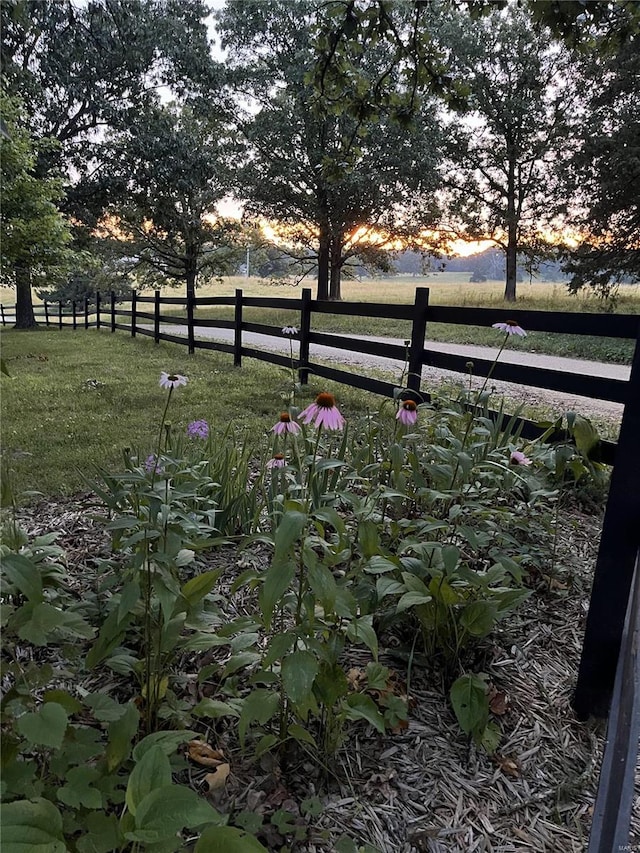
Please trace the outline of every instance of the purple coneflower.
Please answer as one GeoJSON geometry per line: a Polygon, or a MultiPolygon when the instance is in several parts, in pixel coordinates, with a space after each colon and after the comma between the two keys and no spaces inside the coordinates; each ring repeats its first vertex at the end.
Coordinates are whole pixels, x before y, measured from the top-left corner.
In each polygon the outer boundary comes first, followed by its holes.
{"type": "Polygon", "coordinates": [[[516,320],[509,319],[504,322],[499,322],[492,325],[492,328],[494,328],[504,332],[508,335],[526,336],[526,332],[521,328],[516,320]]]}
{"type": "Polygon", "coordinates": [[[291,421],[290,413],[286,412],[282,412],[278,422],[271,429],[275,434],[280,435],[288,433],[295,434],[299,433],[301,428],[295,421],[291,421]]]}
{"type": "Polygon", "coordinates": [[[163,474],[164,468],[161,462],[157,461],[155,454],[150,454],[146,459],[144,463],[144,467],[147,473],[163,474]]]}
{"type": "Polygon", "coordinates": [[[344,426],[345,420],[337,408],[334,396],[327,392],[322,392],[316,396],[315,402],[309,405],[306,409],[302,411],[298,417],[306,424],[308,424],[315,420],[315,427],[324,427],[329,430],[339,430],[344,426]]]}
{"type": "Polygon", "coordinates": [[[417,406],[414,400],[405,400],[401,402],[400,407],[396,415],[396,417],[403,425],[408,426],[415,424],[417,420],[417,406]]]}
{"type": "Polygon", "coordinates": [[[297,327],[293,326],[284,326],[281,331],[282,331],[282,334],[287,335],[294,335],[298,334],[298,330],[297,327]]]}
{"type": "Polygon", "coordinates": [[[269,469],[285,467],[286,463],[285,456],[281,453],[277,453],[266,463],[266,467],[269,469]]]}
{"type": "Polygon", "coordinates": [[[179,374],[170,374],[166,372],[161,372],[160,385],[162,388],[169,389],[173,389],[187,384],[187,377],[179,374]]]}
{"type": "Polygon", "coordinates": [[[532,460],[530,460],[523,452],[515,450],[511,452],[510,459],[510,463],[514,465],[519,465],[528,466],[532,464],[532,460]]]}
{"type": "Polygon", "coordinates": [[[206,420],[200,419],[201,420],[196,420],[190,423],[187,428],[187,435],[191,438],[207,439],[209,434],[209,426],[206,420]]]}

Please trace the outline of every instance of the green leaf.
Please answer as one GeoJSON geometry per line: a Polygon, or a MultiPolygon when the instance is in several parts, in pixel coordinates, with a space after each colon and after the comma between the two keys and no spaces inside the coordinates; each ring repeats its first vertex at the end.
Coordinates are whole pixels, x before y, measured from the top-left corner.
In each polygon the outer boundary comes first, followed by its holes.
{"type": "Polygon", "coordinates": [[[278,633],[271,637],[266,653],[262,661],[262,666],[267,667],[284,657],[296,640],[296,634],[293,632],[278,633]]]}
{"type": "Polygon", "coordinates": [[[76,844],[79,853],[110,853],[124,846],[124,838],[122,834],[117,816],[113,814],[109,815],[97,813],[91,813],[85,818],[88,834],[79,838],[76,844]]]}
{"type": "Polygon", "coordinates": [[[135,832],[125,834],[129,840],[160,841],[172,836],[186,827],[191,828],[207,823],[220,823],[226,819],[194,791],[184,786],[170,784],[153,790],[138,803],[135,818],[135,832]]]}
{"type": "Polygon", "coordinates": [[[485,636],[490,633],[495,625],[497,617],[497,608],[495,602],[484,600],[480,600],[471,603],[465,606],[460,616],[460,623],[471,635],[479,637],[485,636]]]}
{"type": "Polygon", "coordinates": [[[316,748],[317,748],[317,744],[310,732],[301,725],[297,723],[291,723],[287,729],[287,734],[295,740],[299,742],[306,743],[316,748]]]}
{"type": "Polygon", "coordinates": [[[121,718],[127,709],[127,706],[119,703],[106,693],[89,693],[84,698],[85,704],[91,709],[96,720],[103,722],[112,722],[121,718]]]}
{"type": "Polygon", "coordinates": [[[2,565],[3,573],[9,580],[29,601],[36,602],[42,601],[43,594],[42,577],[39,568],[28,558],[19,554],[9,553],[2,557],[2,565]]]}
{"type": "Polygon", "coordinates": [[[108,771],[112,771],[128,758],[131,750],[131,741],[137,733],[139,720],[139,712],[133,703],[129,702],[126,706],[124,714],[120,718],[109,725],[108,732],[108,743],[106,751],[106,756],[108,771]]]}
{"type": "Polygon", "coordinates": [[[289,587],[295,576],[295,565],[292,560],[284,563],[274,561],[267,572],[260,590],[259,597],[260,606],[266,630],[270,629],[274,610],[277,603],[283,594],[289,587]]]}
{"type": "Polygon", "coordinates": [[[363,719],[370,723],[381,733],[385,732],[384,717],[371,697],[361,694],[351,694],[347,699],[347,718],[352,720],[357,719],[363,719]]]}
{"type": "Polygon", "coordinates": [[[68,715],[64,708],[59,704],[52,702],[42,705],[38,711],[25,714],[17,719],[16,724],[17,731],[32,744],[59,749],[62,745],[68,722],[68,715]]]}
{"type": "Polygon", "coordinates": [[[183,744],[198,736],[197,733],[190,730],[172,730],[152,733],[141,740],[135,747],[132,754],[134,761],[139,762],[143,758],[147,751],[157,746],[161,748],[165,755],[170,756],[183,744]]]}
{"type": "Polygon", "coordinates": [[[222,826],[220,827],[211,827],[205,830],[196,844],[194,853],[268,853],[268,851],[255,837],[236,827],[222,826]]]}
{"type": "Polygon", "coordinates": [[[330,708],[341,698],[347,694],[349,688],[349,684],[343,669],[337,664],[331,664],[323,662],[314,684],[314,691],[320,702],[330,708]]]}
{"type": "Polygon", "coordinates": [[[54,702],[62,706],[69,715],[75,714],[82,710],[83,704],[66,691],[61,689],[53,689],[45,692],[42,702],[47,703],[54,702]]]}
{"type": "Polygon", "coordinates": [[[191,608],[208,594],[214,587],[220,576],[222,570],[217,570],[209,571],[196,576],[183,585],[181,589],[181,593],[191,608]]]}
{"type": "Polygon", "coordinates": [[[284,693],[296,704],[304,702],[308,699],[312,689],[314,680],[319,668],[317,659],[310,651],[297,650],[285,657],[282,663],[281,672],[284,693]]]}
{"type": "Polygon", "coordinates": [[[47,800],[38,798],[30,801],[23,800],[9,803],[3,803],[0,807],[0,821],[2,828],[2,853],[66,853],[67,848],[63,840],[63,829],[62,816],[56,807],[47,800]]]}
{"type": "Polygon", "coordinates": [[[100,773],[95,767],[87,766],[82,766],[69,769],[66,774],[66,784],[58,789],[57,796],[60,801],[74,808],[84,807],[90,809],[99,810],[103,809],[103,800],[101,792],[90,785],[100,778],[100,773]]]}
{"type": "Polygon", "coordinates": [[[348,626],[347,633],[347,637],[354,643],[364,643],[372,652],[376,660],[378,653],[378,644],[377,637],[373,628],[373,615],[368,615],[353,620],[348,626]]]}
{"type": "Polygon", "coordinates": [[[197,717],[207,717],[213,719],[218,719],[226,716],[239,717],[239,711],[226,702],[209,698],[204,698],[192,709],[192,714],[197,717]]]}
{"type": "Polygon", "coordinates": [[[278,712],[280,705],[280,698],[279,694],[265,689],[256,689],[247,696],[244,701],[240,717],[238,731],[241,745],[243,749],[248,726],[253,722],[263,725],[278,712]]]}
{"type": "Polygon", "coordinates": [[[147,750],[136,764],[129,777],[126,792],[125,800],[130,812],[135,816],[138,804],[152,791],[157,788],[165,787],[171,784],[171,769],[169,760],[162,748],[156,744],[147,750]]]}
{"type": "Polygon", "coordinates": [[[424,594],[419,592],[411,591],[401,596],[396,605],[396,613],[400,613],[405,611],[409,608],[418,605],[427,603],[433,599],[429,594],[424,594]]]}
{"type": "Polygon", "coordinates": [[[274,537],[275,549],[273,560],[274,564],[280,564],[288,560],[292,548],[294,544],[299,538],[307,523],[308,519],[307,515],[298,511],[289,510],[282,516],[274,537]]]}
{"type": "Polygon", "coordinates": [[[368,561],[364,568],[364,571],[371,574],[382,574],[397,570],[398,565],[385,557],[378,555],[373,555],[368,561]]]}
{"type": "Polygon", "coordinates": [[[487,725],[489,714],[489,702],[487,694],[486,683],[478,676],[474,674],[460,676],[453,684],[450,691],[450,699],[461,730],[467,734],[481,733],[487,725]]]}

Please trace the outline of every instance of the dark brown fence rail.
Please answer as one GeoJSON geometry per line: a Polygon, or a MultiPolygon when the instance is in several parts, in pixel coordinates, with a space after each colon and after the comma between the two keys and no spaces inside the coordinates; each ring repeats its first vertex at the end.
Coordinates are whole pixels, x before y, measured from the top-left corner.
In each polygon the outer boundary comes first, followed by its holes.
{"type": "MultiPolygon", "coordinates": [[[[473,358],[473,374],[525,385],[621,403],[624,407],[618,443],[601,442],[601,460],[613,466],[573,706],[579,718],[610,715],[608,742],[602,768],[589,853],[626,849],[633,785],[632,760],[637,749],[640,714],[638,651],[640,580],[637,567],[640,532],[640,315],[601,315],[581,313],[518,311],[518,322],[527,330],[636,340],[629,381],[582,375],[473,358]]],[[[383,303],[333,303],[313,301],[310,290],[304,288],[299,299],[245,297],[240,289],[231,297],[193,298],[131,295],[130,308],[119,305],[114,294],[87,299],[81,304],[45,304],[37,310],[37,319],[55,328],[109,328],[189,347],[189,354],[200,348],[230,354],[238,367],[245,356],[288,367],[291,359],[279,353],[246,345],[242,333],[252,332],[283,339],[281,327],[244,320],[243,308],[282,309],[299,312],[298,353],[297,366],[302,384],[307,382],[309,373],[391,398],[397,389],[394,383],[310,361],[310,344],[372,355],[408,363],[407,389],[425,400],[429,395],[421,390],[422,367],[429,366],[467,374],[467,358],[433,350],[428,346],[429,322],[485,326],[511,319],[512,310],[429,306],[429,289],[417,288],[411,305],[391,305],[383,303]],[[312,319],[317,313],[405,320],[412,325],[407,347],[388,342],[312,331],[312,319]],[[197,307],[233,306],[234,320],[198,318],[197,307]],[[197,335],[203,329],[233,330],[233,341],[229,344],[197,335]],[[162,313],[162,308],[182,309],[182,316],[162,313]],[[167,332],[171,326],[186,328],[186,334],[167,332]]],[[[536,438],[544,429],[533,421],[518,420],[524,437],[536,438]]],[[[0,310],[2,326],[15,322],[15,313],[3,306],[0,310]]]]}

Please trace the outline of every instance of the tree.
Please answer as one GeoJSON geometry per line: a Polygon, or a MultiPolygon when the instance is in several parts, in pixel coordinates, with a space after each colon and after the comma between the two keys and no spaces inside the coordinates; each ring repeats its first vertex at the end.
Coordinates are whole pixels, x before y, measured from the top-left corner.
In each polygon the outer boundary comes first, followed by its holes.
{"type": "MultiPolygon", "coordinates": [[[[74,222],[85,222],[89,232],[98,220],[110,193],[105,185],[100,193],[83,191],[83,180],[100,166],[105,156],[104,131],[132,126],[144,110],[158,101],[161,87],[205,107],[209,91],[217,87],[218,71],[210,55],[205,19],[211,12],[202,0],[93,0],[78,5],[69,0],[50,0],[46,2],[3,1],[0,7],[2,34],[2,76],[8,92],[21,93],[25,104],[26,121],[35,139],[52,138],[60,142],[57,148],[37,146],[38,156],[33,172],[39,179],[58,174],[62,170],[73,176],[64,201],[64,210],[74,222]]],[[[17,294],[19,303],[31,297],[25,286],[17,294]]]]}
{"type": "Polygon", "coordinates": [[[185,281],[187,296],[194,296],[199,274],[226,272],[237,263],[238,251],[232,244],[238,228],[218,217],[216,206],[229,191],[229,145],[222,122],[199,117],[189,108],[166,105],[149,108],[126,132],[113,135],[108,141],[112,152],[109,161],[100,171],[98,181],[107,183],[114,198],[101,227],[119,238],[122,253],[129,265],[152,279],[185,281]]]}
{"type": "Polygon", "coordinates": [[[579,146],[572,157],[568,184],[576,211],[575,220],[576,231],[583,237],[578,245],[569,255],[564,268],[571,276],[568,288],[574,292],[591,285],[603,298],[609,297],[623,280],[640,280],[640,104],[637,94],[640,88],[640,58],[635,41],[628,41],[615,54],[588,56],[583,62],[583,85],[587,108],[579,146]]]}
{"type": "MultiPolygon", "coordinates": [[[[71,260],[69,245],[72,238],[70,228],[58,209],[57,205],[63,196],[62,181],[52,177],[40,178],[33,173],[38,156],[38,148],[28,132],[21,125],[21,104],[16,100],[0,94],[0,110],[6,131],[0,139],[0,162],[1,166],[0,205],[2,212],[0,231],[0,252],[2,284],[16,286],[16,328],[29,328],[36,325],[32,302],[31,285],[34,279],[42,279],[60,272],[71,260]]],[[[49,141],[41,140],[40,147],[53,144],[49,141]]]]}
{"type": "Polygon", "coordinates": [[[573,97],[567,82],[565,54],[559,46],[553,44],[547,32],[534,29],[527,13],[511,7],[464,27],[458,55],[459,71],[467,78],[469,87],[469,114],[450,123],[449,146],[450,153],[445,175],[450,225],[456,236],[466,239],[490,239],[504,252],[506,261],[505,300],[515,301],[518,255],[523,253],[531,264],[548,255],[550,247],[549,233],[556,227],[563,208],[555,171],[566,154],[570,109],[573,97]]]}
{"type": "MultiPolygon", "coordinates": [[[[303,264],[312,250],[317,267],[319,299],[340,299],[341,276],[346,264],[353,259],[382,262],[379,240],[387,236],[416,237],[435,220],[433,200],[438,134],[433,107],[422,99],[416,122],[408,128],[401,125],[391,110],[372,113],[369,106],[346,111],[320,96],[311,79],[317,57],[313,41],[340,3],[277,0],[268,4],[256,2],[229,3],[217,20],[233,71],[234,84],[250,96],[257,108],[239,125],[248,143],[246,162],[239,174],[239,183],[246,202],[246,214],[279,222],[283,238],[303,264]]],[[[377,75],[385,59],[383,46],[362,58],[362,72],[377,75]]],[[[398,73],[394,79],[397,92],[402,90],[398,73]]]]}

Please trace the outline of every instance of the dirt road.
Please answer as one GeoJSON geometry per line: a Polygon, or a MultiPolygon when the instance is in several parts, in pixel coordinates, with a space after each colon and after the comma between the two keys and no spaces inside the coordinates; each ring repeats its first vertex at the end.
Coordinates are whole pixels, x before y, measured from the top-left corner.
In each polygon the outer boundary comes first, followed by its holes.
{"type": "MultiPolygon", "coordinates": [[[[623,405],[614,402],[591,399],[549,390],[503,382],[492,381],[491,386],[497,393],[528,407],[549,409],[556,416],[574,409],[587,417],[618,423],[622,415],[623,405]]],[[[625,380],[629,378],[630,367],[626,366],[511,350],[507,349],[501,354],[501,361],[586,375],[625,380]]],[[[397,360],[310,344],[310,358],[336,365],[357,365],[387,373],[391,381],[399,379],[403,365],[397,360]]],[[[428,341],[428,347],[439,352],[461,355],[471,360],[478,358],[493,360],[498,352],[498,347],[483,347],[428,341]]],[[[247,332],[243,334],[243,343],[248,346],[276,351],[285,354],[289,354],[289,341],[293,340],[294,356],[297,356],[298,342],[295,338],[277,337],[247,332]]],[[[460,381],[461,374],[425,366],[422,373],[423,387],[448,381],[460,381]]],[[[200,328],[196,337],[208,338],[227,343],[233,341],[233,330],[200,328]]],[[[187,335],[187,326],[166,325],[161,328],[164,333],[187,335]]],[[[365,336],[367,340],[381,341],[404,346],[401,339],[365,336]]],[[[348,338],[348,334],[338,336],[348,338]]]]}

